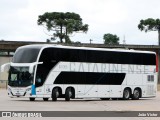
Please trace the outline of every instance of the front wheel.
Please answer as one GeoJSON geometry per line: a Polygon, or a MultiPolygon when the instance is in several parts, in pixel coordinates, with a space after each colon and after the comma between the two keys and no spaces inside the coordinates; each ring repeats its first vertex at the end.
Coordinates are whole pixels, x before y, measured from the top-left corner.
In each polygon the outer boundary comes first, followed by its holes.
{"type": "Polygon", "coordinates": [[[129,100],[131,93],[129,89],[124,89],[123,94],[123,100],[129,100]]]}
{"type": "Polygon", "coordinates": [[[66,101],[70,101],[70,99],[72,96],[73,95],[71,90],[72,89],[68,88],[65,93],[65,99],[66,101]]]}
{"type": "Polygon", "coordinates": [[[30,98],[29,97],[30,101],[35,101],[35,98],[30,98]]]}
{"type": "Polygon", "coordinates": [[[138,100],[140,97],[141,93],[139,89],[135,89],[133,93],[132,98],[134,100],[138,100]]]}
{"type": "Polygon", "coordinates": [[[43,98],[44,101],[48,101],[49,98],[43,98]]]}

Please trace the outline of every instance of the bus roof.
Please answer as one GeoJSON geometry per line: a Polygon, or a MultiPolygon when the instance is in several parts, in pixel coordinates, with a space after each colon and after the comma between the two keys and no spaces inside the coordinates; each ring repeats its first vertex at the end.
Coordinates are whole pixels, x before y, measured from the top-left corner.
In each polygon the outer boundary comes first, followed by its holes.
{"type": "Polygon", "coordinates": [[[87,47],[83,47],[69,46],[54,44],[55,45],[47,44],[36,44],[32,45],[27,45],[19,47],[18,49],[25,48],[23,47],[27,48],[25,47],[30,48],[35,48],[40,49],[49,48],[53,47],[51,48],[58,48],[73,49],[88,50],[93,50],[102,51],[106,51],[121,52],[125,52],[138,53],[142,53],[157,54],[155,52],[149,51],[143,51],[131,49],[130,50],[126,49],[120,49],[122,48],[117,49],[116,47],[116,49],[104,48],[97,48],[87,47]]]}

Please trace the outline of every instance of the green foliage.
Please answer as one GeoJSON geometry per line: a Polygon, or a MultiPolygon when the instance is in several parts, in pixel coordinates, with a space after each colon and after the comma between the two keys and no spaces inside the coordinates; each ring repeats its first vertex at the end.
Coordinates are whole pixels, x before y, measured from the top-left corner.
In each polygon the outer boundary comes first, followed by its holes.
{"type": "Polygon", "coordinates": [[[160,19],[157,19],[149,18],[145,20],[140,20],[140,22],[138,26],[138,28],[142,31],[148,32],[149,31],[158,31],[158,43],[160,46],[160,19]]]}
{"type": "Polygon", "coordinates": [[[108,34],[104,34],[103,38],[104,40],[104,44],[119,44],[119,37],[116,36],[118,35],[114,35],[109,33],[108,34]]]}
{"type": "Polygon", "coordinates": [[[141,20],[140,21],[140,22],[138,26],[138,27],[142,32],[144,29],[145,32],[150,31],[160,31],[160,19],[147,18],[149,19],[141,20]]]}
{"type": "Polygon", "coordinates": [[[37,21],[38,25],[42,25],[46,27],[48,31],[54,31],[53,36],[55,37],[59,37],[60,39],[61,44],[62,43],[64,38],[66,43],[68,43],[66,42],[70,43],[70,40],[69,35],[73,33],[74,32],[80,32],[78,31],[85,32],[85,34],[88,30],[88,24],[83,24],[82,19],[79,14],[67,12],[66,13],[60,12],[50,12],[52,13],[47,12],[42,15],[39,15],[38,19],[37,21]]]}

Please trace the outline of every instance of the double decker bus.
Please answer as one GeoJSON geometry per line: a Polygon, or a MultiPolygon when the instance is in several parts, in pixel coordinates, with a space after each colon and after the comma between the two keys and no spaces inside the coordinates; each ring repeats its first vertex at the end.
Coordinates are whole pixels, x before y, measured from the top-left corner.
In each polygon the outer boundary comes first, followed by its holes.
{"type": "Polygon", "coordinates": [[[12,62],[5,64],[1,66],[2,72],[6,66],[9,65],[8,88],[8,95],[11,97],[28,97],[32,102],[37,98],[43,98],[44,101],[46,101],[50,98],[55,101],[59,98],[64,98],[67,102],[71,99],[82,98],[100,98],[101,100],[116,99],[118,98],[126,100],[130,99],[137,100],[144,97],[155,97],[157,89],[157,73],[158,69],[156,63],[156,55],[154,52],[144,51],[113,49],[96,48],[82,47],[64,46],[58,45],[27,45],[18,48],[14,54],[12,62]]]}

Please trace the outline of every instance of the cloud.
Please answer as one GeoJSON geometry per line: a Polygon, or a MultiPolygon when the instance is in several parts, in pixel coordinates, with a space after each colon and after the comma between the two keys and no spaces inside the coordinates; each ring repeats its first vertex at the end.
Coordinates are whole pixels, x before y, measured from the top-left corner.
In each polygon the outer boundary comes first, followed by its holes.
{"type": "Polygon", "coordinates": [[[0,9],[1,9],[0,13],[10,13],[15,12],[20,9],[25,9],[27,7],[28,3],[28,1],[26,0],[21,1],[23,0],[0,0],[0,9]]]}
{"type": "Polygon", "coordinates": [[[141,19],[145,19],[150,17],[155,18],[160,18],[159,13],[160,9],[159,5],[160,1],[158,0],[151,1],[141,0],[142,1],[136,0],[78,0],[59,0],[57,1],[49,0],[0,0],[0,13],[1,17],[0,28],[0,39],[8,40],[31,41],[46,41],[46,39],[50,37],[45,34],[46,31],[42,26],[38,26],[37,23],[38,16],[46,12],[74,12],[79,14],[82,18],[84,23],[89,24],[89,30],[87,34],[75,34],[70,38],[75,41],[88,42],[92,38],[94,43],[103,43],[103,35],[106,33],[117,34],[120,38],[121,44],[125,36],[127,44],[157,44],[157,32],[152,32],[148,33],[142,32],[136,27],[141,19]]]}

